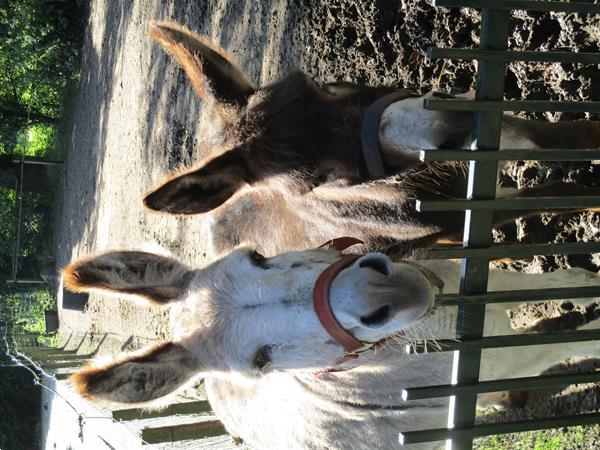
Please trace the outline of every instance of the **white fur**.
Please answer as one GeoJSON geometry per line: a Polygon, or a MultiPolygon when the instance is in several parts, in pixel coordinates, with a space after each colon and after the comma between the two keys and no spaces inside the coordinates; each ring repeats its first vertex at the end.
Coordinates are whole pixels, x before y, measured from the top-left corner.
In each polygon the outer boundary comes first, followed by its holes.
{"type": "MultiPolygon", "coordinates": [[[[428,313],[438,288],[422,268],[431,271],[443,280],[445,293],[458,292],[459,267],[450,261],[420,261],[421,270],[412,263],[394,262],[382,254],[366,254],[341,272],[331,285],[331,307],[340,322],[358,338],[373,342],[402,330],[406,337],[398,339],[398,345],[362,356],[358,367],[348,371],[316,377],[312,371],[332,365],[343,352],[341,346],[333,341],[318,321],[312,306],[312,288],[319,274],[340,256],[333,250],[289,252],[267,259],[265,268],[253,264],[250,249],[240,248],[206,268],[197,270],[179,301],[173,303],[172,322],[175,340],[196,362],[186,364],[207,377],[207,391],[215,412],[231,433],[260,448],[320,449],[397,448],[398,432],[446,426],[448,402],[446,398],[404,402],[401,397],[402,388],[451,383],[452,352],[417,355],[404,354],[406,341],[455,337],[456,307],[440,306],[433,315],[428,313]],[[386,323],[367,326],[360,320],[384,305],[389,305],[395,313],[386,323]],[[252,365],[256,351],[270,344],[272,362],[262,374],[252,365]]],[[[485,350],[482,357],[481,380],[533,375],[571,356],[600,356],[598,343],[572,343],[561,345],[485,350]]],[[[522,274],[491,270],[489,290],[527,289],[598,284],[597,276],[581,269],[542,274],[522,274]]],[[[512,330],[505,309],[515,305],[488,305],[486,315],[485,335],[510,334],[512,330]]],[[[433,443],[406,448],[434,448],[433,443]]],[[[102,255],[120,267],[120,262],[102,255]]]]}
{"type": "MultiPolygon", "coordinates": [[[[383,150],[390,152],[401,152],[417,162],[419,158],[419,152],[423,149],[436,149],[445,144],[449,137],[465,134],[464,148],[470,148],[474,143],[471,134],[473,127],[473,113],[464,112],[428,110],[423,107],[424,99],[433,97],[433,92],[429,93],[421,97],[409,98],[393,103],[385,109],[382,114],[379,132],[379,141],[383,150]]],[[[500,149],[524,149],[539,148],[536,144],[523,135],[523,129],[518,127],[520,123],[504,122],[499,145],[500,149]]]]}
{"type": "MultiPolygon", "coordinates": [[[[421,355],[403,355],[400,349],[390,349],[379,353],[365,355],[359,367],[350,371],[315,377],[308,371],[272,372],[257,378],[222,373],[209,375],[207,389],[216,412],[231,432],[262,448],[380,448],[397,448],[397,438],[400,431],[444,427],[447,419],[448,398],[406,402],[400,399],[401,388],[451,383],[452,352],[421,355]],[[403,409],[389,411],[386,407],[403,409]]],[[[576,355],[600,356],[600,349],[596,343],[573,343],[559,345],[487,350],[483,351],[481,380],[536,375],[554,364],[576,355]]],[[[552,273],[527,275],[493,270],[490,274],[489,290],[528,289],[555,287],[577,284],[586,285],[599,283],[596,275],[579,269],[552,273]]],[[[413,337],[453,338],[456,319],[456,307],[440,307],[435,314],[413,326],[408,334],[413,337]]],[[[505,308],[515,305],[491,305],[487,309],[485,334],[490,335],[513,333],[505,308]]],[[[458,292],[458,265],[444,261],[440,262],[421,262],[444,279],[446,293],[458,292]]],[[[435,448],[437,444],[424,444],[405,448],[435,448]]],[[[322,352],[323,346],[315,344],[312,352],[322,352]]],[[[308,362],[313,358],[307,353],[303,358],[308,362]]],[[[286,323],[294,329],[298,324],[286,323]]]]}

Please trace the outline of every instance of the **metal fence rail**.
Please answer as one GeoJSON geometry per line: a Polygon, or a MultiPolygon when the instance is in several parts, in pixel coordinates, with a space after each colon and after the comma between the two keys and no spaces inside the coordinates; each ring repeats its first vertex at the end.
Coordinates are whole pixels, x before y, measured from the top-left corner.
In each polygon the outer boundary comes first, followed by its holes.
{"type": "Polygon", "coordinates": [[[401,444],[408,444],[450,439],[454,442],[461,441],[472,441],[476,437],[499,434],[530,431],[568,426],[587,425],[600,423],[600,413],[589,413],[551,418],[528,420],[502,423],[486,424],[463,427],[456,427],[453,429],[437,429],[402,433],[400,439],[401,444]]]}
{"type": "MultiPolygon", "coordinates": [[[[423,349],[429,351],[479,350],[503,347],[514,347],[574,342],[588,341],[593,340],[600,340],[600,330],[584,330],[580,331],[563,331],[548,333],[522,334],[514,334],[484,337],[464,337],[458,340],[447,340],[438,341],[434,344],[426,344],[423,349]]],[[[471,305],[462,305],[466,307],[471,305]]],[[[458,379],[458,383],[462,382],[458,379]]]]}
{"type": "Polygon", "coordinates": [[[442,302],[444,306],[454,306],[463,304],[480,303],[490,304],[496,303],[536,302],[569,298],[592,298],[598,296],[598,287],[583,286],[583,287],[552,288],[544,289],[530,289],[524,290],[487,292],[483,294],[468,295],[464,294],[450,294],[444,295],[442,302]]]}
{"type": "Polygon", "coordinates": [[[450,396],[457,393],[472,394],[495,392],[501,391],[550,387],[555,386],[565,386],[571,384],[600,382],[600,373],[582,373],[525,377],[503,380],[499,380],[485,381],[471,384],[453,385],[445,385],[426,387],[407,388],[402,391],[402,398],[405,400],[416,400],[450,396]]]}
{"type": "Polygon", "coordinates": [[[506,198],[490,200],[486,200],[464,199],[417,202],[417,210],[422,212],[435,211],[445,211],[468,210],[474,211],[489,210],[523,210],[534,209],[538,210],[551,209],[593,208],[600,205],[600,197],[594,196],[570,196],[568,197],[540,197],[518,198],[506,198]]]}
{"type": "Polygon", "coordinates": [[[589,3],[579,2],[552,1],[532,0],[436,0],[434,4],[437,6],[456,7],[485,8],[491,8],[499,10],[519,10],[564,12],[584,13],[598,14],[598,5],[589,3]]]}
{"type": "Polygon", "coordinates": [[[445,161],[449,160],[458,161],[481,161],[487,160],[500,161],[513,160],[562,161],[587,161],[600,159],[600,149],[571,149],[567,152],[563,149],[544,149],[528,150],[504,149],[500,152],[474,152],[470,150],[445,150],[441,152],[438,150],[422,150],[420,156],[421,161],[445,161]]]}
{"type": "Polygon", "coordinates": [[[428,251],[426,257],[433,259],[447,259],[473,257],[484,257],[490,259],[497,259],[509,257],[526,257],[536,255],[579,254],[583,254],[596,253],[600,252],[600,242],[580,242],[578,243],[527,244],[508,244],[492,245],[484,248],[466,245],[462,248],[452,246],[435,248],[428,251]]]}
{"type": "Polygon", "coordinates": [[[478,100],[474,101],[470,100],[454,99],[425,99],[424,104],[427,109],[455,111],[475,111],[473,112],[510,111],[543,112],[549,111],[554,112],[591,112],[600,110],[600,102],[596,101],[575,102],[563,101],[514,100],[478,100]]]}
{"type": "Polygon", "coordinates": [[[433,48],[429,48],[426,55],[431,59],[466,59],[470,60],[474,59],[490,61],[497,61],[512,62],[516,61],[539,62],[581,63],[584,64],[600,64],[600,54],[596,53],[582,52],[577,53],[567,52],[547,52],[525,51],[499,51],[476,49],[433,48]]]}
{"type": "Polygon", "coordinates": [[[421,387],[403,390],[405,400],[439,397],[451,397],[448,428],[400,433],[400,443],[404,444],[446,440],[451,440],[452,449],[471,449],[474,438],[479,436],[585,424],[600,423],[600,414],[587,414],[495,424],[475,425],[476,400],[479,393],[574,384],[600,381],[600,373],[565,374],[479,382],[481,350],[486,348],[513,347],[596,340],[600,340],[600,330],[574,331],[483,337],[485,305],[493,303],[543,301],[555,299],[600,297],[600,287],[569,287],[554,289],[487,292],[488,270],[489,261],[498,258],[553,254],[574,254],[600,252],[600,242],[514,245],[492,245],[492,216],[494,211],[506,209],[559,209],[600,207],[600,196],[545,197],[514,199],[495,199],[497,162],[503,160],[530,160],[581,161],[599,159],[600,149],[560,150],[499,150],[502,111],[527,111],[600,112],[600,101],[579,102],[503,100],[506,63],[514,61],[531,61],[600,64],[600,54],[555,52],[507,51],[510,10],[555,11],[596,14],[600,13],[600,3],[517,0],[435,0],[435,6],[481,8],[482,23],[479,49],[428,49],[429,58],[478,59],[478,83],[475,100],[427,98],[424,102],[425,109],[476,112],[477,150],[421,151],[422,161],[439,161],[450,160],[469,161],[469,186],[466,200],[418,201],[419,211],[466,210],[463,247],[440,247],[429,250],[427,258],[462,258],[460,294],[443,296],[442,305],[458,306],[457,341],[447,341],[426,347],[430,351],[455,351],[455,377],[450,385],[421,387]]]}

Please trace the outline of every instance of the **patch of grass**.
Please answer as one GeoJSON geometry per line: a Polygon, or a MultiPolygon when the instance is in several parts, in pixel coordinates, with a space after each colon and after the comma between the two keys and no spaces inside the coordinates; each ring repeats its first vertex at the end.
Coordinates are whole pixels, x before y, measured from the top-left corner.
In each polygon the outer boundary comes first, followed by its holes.
{"type": "Polygon", "coordinates": [[[576,449],[587,450],[597,449],[596,444],[598,441],[594,438],[590,438],[590,434],[597,436],[600,432],[600,425],[581,427],[580,426],[557,429],[543,430],[533,432],[496,435],[475,440],[473,448],[479,450],[574,450],[576,449]]]}

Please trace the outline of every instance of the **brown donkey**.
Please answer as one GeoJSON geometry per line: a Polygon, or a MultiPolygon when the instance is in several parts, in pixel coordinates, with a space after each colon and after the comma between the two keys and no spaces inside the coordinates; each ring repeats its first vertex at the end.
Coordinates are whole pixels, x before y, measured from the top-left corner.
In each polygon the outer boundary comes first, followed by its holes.
{"type": "MultiPolygon", "coordinates": [[[[196,214],[216,210],[212,217],[212,243],[218,253],[232,248],[241,242],[254,242],[266,254],[275,254],[283,250],[308,248],[338,235],[351,234],[367,242],[369,249],[388,250],[392,247],[425,245],[438,239],[456,236],[462,230],[464,213],[420,213],[415,210],[415,198],[464,198],[466,189],[464,165],[456,163],[421,164],[418,159],[418,149],[468,148],[472,144],[473,114],[422,109],[423,98],[411,90],[386,87],[370,87],[339,83],[319,87],[301,72],[295,72],[268,86],[256,87],[226,52],[215,44],[174,23],[151,22],[150,35],[172,55],[185,71],[195,91],[221,117],[226,145],[196,167],[173,175],[144,199],[145,206],[153,210],[176,214],[196,214]]],[[[591,148],[600,146],[600,122],[584,121],[554,123],[531,121],[505,115],[501,137],[501,148],[591,148]]],[[[597,194],[597,190],[564,183],[525,189],[510,195],[519,196],[586,195],[597,194]]],[[[515,211],[496,216],[497,225],[520,215],[515,211]]]]}

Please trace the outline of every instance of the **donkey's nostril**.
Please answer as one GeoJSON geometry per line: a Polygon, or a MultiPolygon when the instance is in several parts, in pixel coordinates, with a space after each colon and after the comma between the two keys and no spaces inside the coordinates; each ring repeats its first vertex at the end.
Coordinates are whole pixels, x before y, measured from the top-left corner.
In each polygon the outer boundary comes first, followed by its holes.
{"type": "Polygon", "coordinates": [[[389,275],[388,267],[385,261],[380,258],[363,258],[359,263],[359,268],[368,268],[376,271],[384,275],[389,275]]]}
{"type": "Polygon", "coordinates": [[[383,325],[388,322],[391,316],[391,307],[388,305],[386,305],[381,307],[369,315],[368,316],[364,316],[360,318],[361,323],[368,326],[379,326],[383,325]]]}

